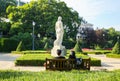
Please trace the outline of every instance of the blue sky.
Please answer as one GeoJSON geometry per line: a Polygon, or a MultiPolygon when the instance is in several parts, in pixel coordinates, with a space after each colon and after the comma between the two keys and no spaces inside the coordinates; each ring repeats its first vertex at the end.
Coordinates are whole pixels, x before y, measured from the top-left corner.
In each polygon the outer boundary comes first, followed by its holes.
{"type": "MultiPolygon", "coordinates": [[[[66,6],[71,7],[79,13],[79,16],[83,17],[87,22],[93,24],[95,29],[97,27],[100,28],[104,28],[102,27],[107,28],[114,27],[115,29],[120,31],[120,7],[119,3],[120,5],[120,0],[60,0],[63,1],[68,5],[66,6]]],[[[23,1],[28,2],[31,0],[20,0],[23,1]]]]}

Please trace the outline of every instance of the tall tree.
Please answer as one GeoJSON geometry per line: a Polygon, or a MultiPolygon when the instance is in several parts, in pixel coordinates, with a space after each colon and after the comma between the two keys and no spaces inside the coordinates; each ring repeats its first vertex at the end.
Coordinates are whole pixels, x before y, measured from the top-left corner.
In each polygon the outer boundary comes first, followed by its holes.
{"type": "Polygon", "coordinates": [[[65,35],[64,33],[65,38],[70,38],[68,37],[75,38],[76,36],[75,37],[77,30],[79,23],[80,25],[81,19],[76,11],[71,8],[67,7],[67,6],[64,2],[60,2],[55,0],[51,0],[50,4],[49,2],[48,4],[48,0],[38,0],[36,1],[32,1],[29,3],[19,7],[15,7],[9,6],[7,10],[7,11],[9,14],[8,16],[9,18],[12,22],[13,23],[19,22],[22,23],[23,26],[20,27],[23,27],[25,33],[26,32],[32,32],[32,22],[33,20],[36,24],[35,25],[35,34],[38,35],[36,34],[40,33],[42,37],[49,36],[53,32],[55,32],[55,22],[57,21],[57,17],[60,16],[62,16],[63,20],[64,27],[65,31],[65,35]]]}
{"type": "Polygon", "coordinates": [[[6,8],[10,5],[14,5],[15,7],[16,3],[16,0],[0,0],[0,17],[6,17],[6,8]]]}

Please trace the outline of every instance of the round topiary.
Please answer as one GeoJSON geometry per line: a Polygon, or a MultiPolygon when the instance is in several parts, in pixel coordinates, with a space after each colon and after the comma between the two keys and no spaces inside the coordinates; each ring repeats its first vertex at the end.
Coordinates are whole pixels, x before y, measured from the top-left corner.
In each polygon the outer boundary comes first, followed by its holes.
{"type": "Polygon", "coordinates": [[[118,40],[114,46],[112,50],[112,53],[115,54],[120,54],[120,41],[118,40]]]}
{"type": "Polygon", "coordinates": [[[74,51],[77,52],[82,52],[82,50],[80,46],[80,41],[77,41],[76,46],[75,44],[74,51]]]}
{"type": "Polygon", "coordinates": [[[16,51],[24,51],[25,49],[25,47],[22,41],[20,41],[16,49],[16,51]]]}

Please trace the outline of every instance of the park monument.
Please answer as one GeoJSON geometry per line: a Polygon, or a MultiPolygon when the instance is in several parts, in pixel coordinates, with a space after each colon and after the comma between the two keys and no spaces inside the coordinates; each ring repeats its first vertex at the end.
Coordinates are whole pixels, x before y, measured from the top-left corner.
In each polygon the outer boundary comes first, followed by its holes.
{"type": "Polygon", "coordinates": [[[58,57],[57,52],[58,49],[62,51],[61,56],[65,56],[66,54],[66,50],[65,46],[62,45],[63,38],[64,32],[63,23],[62,22],[62,18],[63,17],[59,16],[57,21],[55,25],[56,36],[56,40],[54,41],[54,45],[51,51],[51,55],[56,57],[57,55],[58,57]]]}

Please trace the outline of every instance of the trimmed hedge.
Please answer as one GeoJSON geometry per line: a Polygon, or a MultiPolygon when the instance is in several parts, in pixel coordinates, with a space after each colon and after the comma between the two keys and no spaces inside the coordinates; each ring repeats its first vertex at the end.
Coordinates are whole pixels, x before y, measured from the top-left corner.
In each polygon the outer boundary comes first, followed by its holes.
{"type": "Polygon", "coordinates": [[[107,51],[86,51],[82,53],[93,54],[104,54],[111,53],[111,51],[109,50],[105,50],[107,51]]]}
{"type": "Polygon", "coordinates": [[[22,60],[18,59],[20,60],[16,60],[15,65],[22,66],[43,66],[43,65],[45,61],[46,60],[39,60],[41,59],[36,60],[38,59],[34,60],[36,59],[32,60],[22,60]]]}
{"type": "Polygon", "coordinates": [[[37,51],[38,50],[32,51],[34,50],[31,50],[27,51],[13,51],[10,53],[15,54],[42,54],[47,53],[49,52],[44,50],[40,51],[39,50],[37,51]]]}
{"type": "Polygon", "coordinates": [[[101,60],[95,58],[91,58],[91,66],[101,66],[101,60]]]}
{"type": "Polygon", "coordinates": [[[0,38],[0,52],[12,52],[10,51],[16,50],[17,44],[18,46],[18,41],[7,38],[0,38]]]}
{"type": "Polygon", "coordinates": [[[15,64],[15,65],[26,66],[43,66],[44,63],[46,58],[52,58],[50,54],[26,54],[20,57],[21,58],[16,59],[15,64]]]}
{"type": "Polygon", "coordinates": [[[80,41],[77,41],[76,45],[75,45],[74,50],[77,54],[77,52],[82,52],[82,50],[80,46],[80,41]]]}
{"type": "MultiPolygon", "coordinates": [[[[43,66],[44,63],[46,58],[54,58],[49,54],[26,54],[20,57],[21,58],[16,59],[15,64],[15,65],[22,66],[43,66]]],[[[91,58],[91,66],[101,66],[101,60],[95,59],[96,58],[91,58]]],[[[88,58],[88,56],[80,54],[75,55],[78,57],[87,58],[88,58]]],[[[67,56],[66,58],[68,58],[67,56]]]]}
{"type": "Polygon", "coordinates": [[[108,54],[105,56],[112,58],[120,58],[120,54],[108,54]]]}

